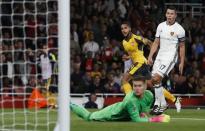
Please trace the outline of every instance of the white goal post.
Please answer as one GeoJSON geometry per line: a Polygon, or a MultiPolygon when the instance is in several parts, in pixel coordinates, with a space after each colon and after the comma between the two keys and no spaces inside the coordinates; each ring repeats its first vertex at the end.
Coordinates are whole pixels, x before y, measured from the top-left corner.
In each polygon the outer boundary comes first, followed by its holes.
{"type": "Polygon", "coordinates": [[[58,23],[59,31],[58,35],[59,41],[59,85],[59,113],[58,117],[59,123],[59,127],[60,131],[69,131],[70,125],[70,113],[69,109],[70,87],[70,66],[69,68],[70,62],[70,42],[69,44],[70,38],[70,0],[59,0],[59,7],[58,5],[59,11],[58,23]]]}

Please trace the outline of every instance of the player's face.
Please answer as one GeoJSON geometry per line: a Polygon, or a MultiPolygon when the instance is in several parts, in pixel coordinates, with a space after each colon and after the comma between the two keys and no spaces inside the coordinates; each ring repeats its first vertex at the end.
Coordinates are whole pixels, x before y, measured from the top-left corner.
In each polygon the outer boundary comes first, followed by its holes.
{"type": "Polygon", "coordinates": [[[133,81],[133,90],[134,92],[137,96],[141,96],[144,92],[145,88],[146,90],[146,85],[144,81],[133,81]]]}
{"type": "Polygon", "coordinates": [[[175,22],[177,15],[175,10],[167,9],[166,14],[167,21],[169,24],[173,24],[175,22]]]}
{"type": "Polygon", "coordinates": [[[130,33],[131,29],[127,24],[122,24],[121,27],[121,31],[124,37],[128,37],[126,36],[130,33]]]}

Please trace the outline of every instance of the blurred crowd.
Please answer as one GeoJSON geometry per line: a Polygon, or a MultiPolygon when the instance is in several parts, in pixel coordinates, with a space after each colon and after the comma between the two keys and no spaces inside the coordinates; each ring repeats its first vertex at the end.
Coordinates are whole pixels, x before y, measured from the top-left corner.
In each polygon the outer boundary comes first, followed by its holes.
{"type": "MultiPolygon", "coordinates": [[[[89,0],[76,0],[71,2],[71,93],[78,93],[91,92],[100,93],[119,93],[121,84],[120,80],[123,74],[124,66],[124,61],[122,61],[123,50],[119,47],[123,38],[120,29],[120,23],[124,20],[129,20],[131,23],[133,33],[147,38],[153,41],[155,37],[155,32],[158,24],[165,20],[164,14],[165,14],[165,2],[164,0],[89,0]]],[[[167,89],[174,93],[202,93],[205,89],[205,23],[203,22],[205,19],[205,15],[193,18],[191,14],[183,15],[178,14],[177,21],[186,29],[186,59],[184,71],[182,76],[179,75],[177,65],[168,77],[164,79],[163,84],[167,89]]],[[[201,3],[204,1],[199,1],[184,0],[180,2],[196,2],[201,3]]],[[[149,54],[149,49],[145,47],[145,56],[149,54]]],[[[179,2],[175,0],[165,1],[168,2],[179,2]]]]}
{"type": "Polygon", "coordinates": [[[34,87],[49,89],[48,88],[49,85],[51,91],[57,92],[57,63],[57,22],[57,1],[54,0],[50,1],[37,1],[33,0],[25,1],[18,1],[2,0],[0,4],[1,6],[1,14],[0,18],[1,22],[0,38],[0,72],[1,76],[0,83],[0,91],[3,92],[17,92],[15,93],[31,92],[34,87]]]}
{"type": "MultiPolygon", "coordinates": [[[[165,0],[71,0],[70,12],[71,22],[71,44],[70,42],[71,54],[71,69],[71,93],[121,93],[121,80],[124,69],[124,62],[122,59],[123,51],[120,47],[123,37],[120,29],[120,25],[123,20],[129,20],[131,24],[133,33],[147,38],[153,41],[155,37],[155,32],[158,24],[164,20],[165,8],[165,0]]],[[[57,0],[40,1],[28,0],[30,1],[7,3],[9,2],[1,3],[2,10],[1,21],[2,26],[1,31],[0,57],[1,65],[1,77],[0,84],[1,91],[8,91],[4,89],[17,92],[23,90],[28,90],[38,86],[51,86],[52,91],[57,92],[57,49],[58,45],[57,40],[57,0]],[[14,87],[24,87],[19,89],[14,87]]],[[[163,84],[167,89],[174,93],[205,93],[205,22],[205,16],[192,17],[191,14],[184,15],[178,14],[177,21],[186,29],[186,58],[184,72],[182,76],[179,75],[177,65],[168,77],[164,79],[163,84]]],[[[202,3],[205,7],[204,1],[198,0],[169,0],[168,2],[186,2],[193,3],[193,2],[202,3]]],[[[149,52],[149,48],[145,47],[145,57],[149,52]]]]}

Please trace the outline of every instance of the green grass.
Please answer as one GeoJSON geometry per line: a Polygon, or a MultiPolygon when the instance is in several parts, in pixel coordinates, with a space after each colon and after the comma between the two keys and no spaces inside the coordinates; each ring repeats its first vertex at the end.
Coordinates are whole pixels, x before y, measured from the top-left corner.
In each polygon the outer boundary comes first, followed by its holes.
{"type": "MultiPolygon", "coordinates": [[[[204,131],[205,129],[205,109],[198,110],[194,109],[185,109],[180,113],[176,113],[176,111],[172,109],[170,109],[165,113],[171,115],[171,122],[169,123],[145,123],[123,122],[88,122],[83,120],[77,116],[75,114],[71,113],[71,131],[129,131],[133,130],[138,131],[180,131],[178,130],[185,131],[204,131]]],[[[4,109],[4,114],[2,114],[3,109],[0,109],[0,131],[1,131],[2,125],[3,124],[5,125],[4,129],[17,130],[22,130],[20,131],[27,130],[50,131],[52,131],[55,125],[55,124],[57,117],[57,110],[51,109],[53,110],[49,110],[49,121],[47,118],[48,114],[46,109],[42,109],[37,112],[33,110],[26,110],[26,112],[24,115],[23,110],[15,110],[15,114],[14,116],[13,110],[8,109],[4,109]],[[11,126],[15,120],[16,125],[11,126]],[[27,124],[26,125],[25,123],[25,118],[27,118],[27,124]],[[27,127],[28,128],[25,128],[25,124],[27,127]],[[37,115],[37,117],[34,116],[37,115]],[[37,126],[34,125],[37,124],[37,126]]]]}
{"type": "Polygon", "coordinates": [[[54,128],[56,123],[57,117],[57,110],[51,109],[50,110],[44,109],[36,110],[38,111],[32,110],[27,110],[17,109],[13,111],[12,109],[0,109],[0,131],[3,129],[8,130],[8,131],[11,129],[15,131],[16,130],[20,130],[24,131],[28,130],[45,131],[52,131],[54,128]],[[4,124],[4,128],[3,126],[4,124]]]}
{"type": "Polygon", "coordinates": [[[172,118],[170,123],[144,123],[124,122],[87,122],[80,119],[80,118],[73,114],[71,114],[71,131],[133,131],[131,130],[140,131],[205,131],[205,110],[197,110],[185,109],[180,113],[176,113],[176,111],[170,109],[165,113],[171,115],[171,119],[172,118]],[[202,120],[178,119],[175,118],[193,118],[204,119],[202,120]]]}

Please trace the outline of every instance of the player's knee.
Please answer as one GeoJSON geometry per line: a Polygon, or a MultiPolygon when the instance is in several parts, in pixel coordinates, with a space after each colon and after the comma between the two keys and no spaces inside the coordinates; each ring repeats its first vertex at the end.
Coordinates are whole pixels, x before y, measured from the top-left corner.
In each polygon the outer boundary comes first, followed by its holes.
{"type": "Polygon", "coordinates": [[[161,81],[161,77],[158,75],[154,75],[151,80],[152,80],[152,83],[153,85],[160,84],[161,81]]]}
{"type": "Polygon", "coordinates": [[[121,81],[121,85],[122,85],[127,82],[126,79],[122,78],[121,81]]]}
{"type": "Polygon", "coordinates": [[[148,80],[147,83],[147,88],[149,88],[153,87],[153,84],[151,80],[148,80]]]}
{"type": "Polygon", "coordinates": [[[130,77],[129,73],[125,73],[123,76],[122,81],[121,79],[122,83],[123,84],[127,82],[129,82],[130,77]]]}
{"type": "Polygon", "coordinates": [[[124,93],[124,89],[123,86],[121,86],[120,91],[124,93]]]}
{"type": "Polygon", "coordinates": [[[121,89],[120,87],[121,92],[125,92],[125,89],[124,89],[127,82],[126,80],[122,79],[121,82],[121,89]]]}

